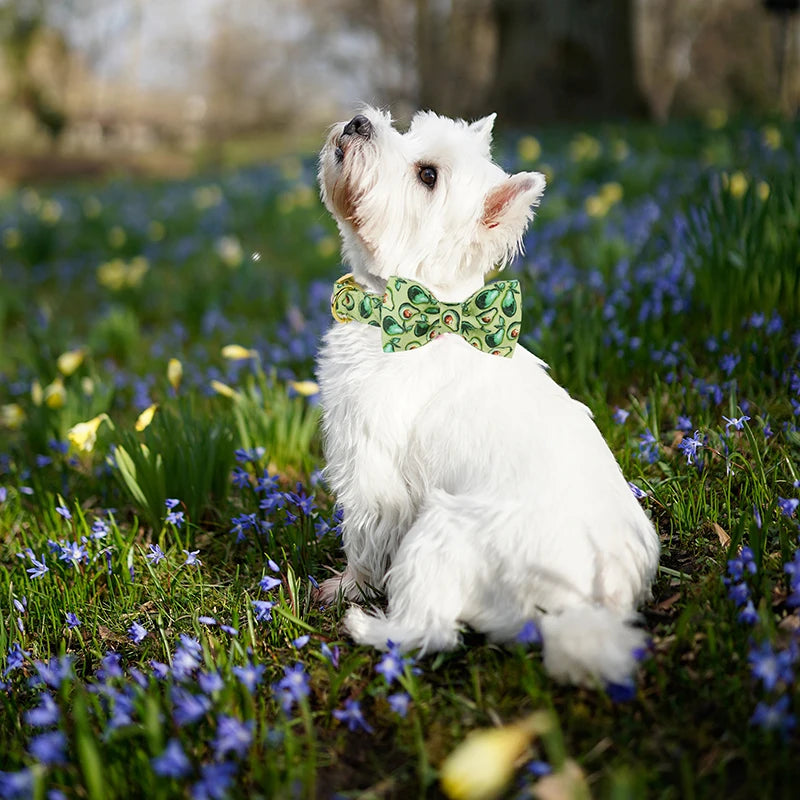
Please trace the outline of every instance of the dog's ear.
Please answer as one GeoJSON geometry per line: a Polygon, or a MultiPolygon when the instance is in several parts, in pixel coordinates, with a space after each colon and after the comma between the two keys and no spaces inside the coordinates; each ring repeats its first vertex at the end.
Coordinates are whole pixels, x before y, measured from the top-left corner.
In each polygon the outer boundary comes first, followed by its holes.
{"type": "Polygon", "coordinates": [[[493,126],[496,118],[496,113],[493,113],[474,122],[469,125],[469,130],[475,134],[482,142],[488,155],[491,146],[493,126]]]}
{"type": "Polygon", "coordinates": [[[532,216],[532,208],[538,205],[546,184],[545,176],[536,172],[522,172],[511,176],[497,186],[490,190],[485,199],[482,223],[488,229],[501,228],[508,232],[511,238],[516,239],[520,237],[532,216]]]}

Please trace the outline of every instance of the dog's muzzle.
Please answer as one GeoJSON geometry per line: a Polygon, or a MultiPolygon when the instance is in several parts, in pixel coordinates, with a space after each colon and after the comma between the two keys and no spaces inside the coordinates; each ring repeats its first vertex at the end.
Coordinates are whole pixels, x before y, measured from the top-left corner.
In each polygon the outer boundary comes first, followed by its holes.
{"type": "Polygon", "coordinates": [[[346,141],[354,137],[359,137],[363,139],[368,139],[372,136],[373,130],[372,124],[366,116],[362,115],[355,115],[343,128],[342,132],[334,152],[337,162],[340,164],[344,156],[344,146],[346,141]]]}

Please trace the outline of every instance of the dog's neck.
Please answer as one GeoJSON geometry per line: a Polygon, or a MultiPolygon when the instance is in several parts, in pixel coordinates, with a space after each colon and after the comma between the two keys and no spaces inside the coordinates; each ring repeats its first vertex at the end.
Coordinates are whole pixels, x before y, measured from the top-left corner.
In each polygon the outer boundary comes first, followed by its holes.
{"type": "MultiPolygon", "coordinates": [[[[480,289],[484,284],[483,276],[461,277],[451,279],[444,283],[429,280],[419,275],[404,275],[400,270],[391,274],[408,278],[412,280],[418,280],[442,302],[461,302],[480,289]]],[[[385,290],[387,279],[363,269],[353,268],[353,275],[356,281],[368,292],[382,295],[385,290]]]]}

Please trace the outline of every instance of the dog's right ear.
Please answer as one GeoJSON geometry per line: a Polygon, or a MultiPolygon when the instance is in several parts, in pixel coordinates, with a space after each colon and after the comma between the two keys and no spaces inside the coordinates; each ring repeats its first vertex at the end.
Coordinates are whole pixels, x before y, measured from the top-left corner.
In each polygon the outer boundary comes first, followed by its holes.
{"type": "Polygon", "coordinates": [[[485,199],[482,223],[486,228],[492,229],[500,227],[507,229],[515,238],[520,237],[532,215],[532,208],[538,205],[546,184],[545,176],[537,172],[522,172],[511,176],[497,186],[490,190],[485,199]]]}
{"type": "Polygon", "coordinates": [[[488,155],[491,147],[493,126],[496,118],[496,112],[474,122],[469,125],[469,130],[475,134],[482,142],[488,155]]]}

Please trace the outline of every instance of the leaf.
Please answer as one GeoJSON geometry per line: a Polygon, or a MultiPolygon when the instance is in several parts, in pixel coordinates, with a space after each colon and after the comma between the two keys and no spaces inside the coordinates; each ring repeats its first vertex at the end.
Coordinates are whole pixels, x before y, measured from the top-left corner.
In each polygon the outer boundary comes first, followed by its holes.
{"type": "Polygon", "coordinates": [[[713,521],[712,527],[717,535],[720,543],[721,547],[727,548],[730,543],[731,538],[727,532],[717,523],[713,521]]]}

